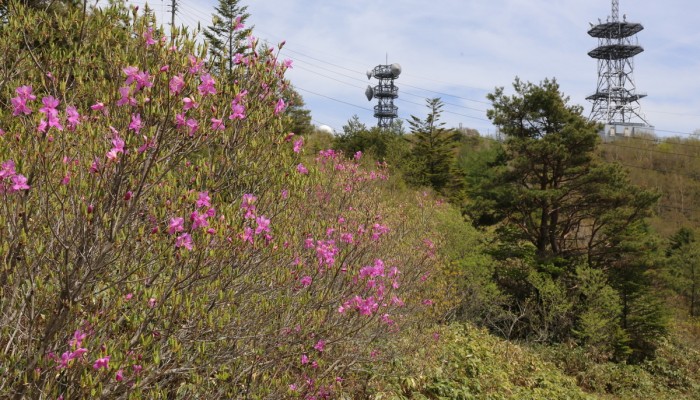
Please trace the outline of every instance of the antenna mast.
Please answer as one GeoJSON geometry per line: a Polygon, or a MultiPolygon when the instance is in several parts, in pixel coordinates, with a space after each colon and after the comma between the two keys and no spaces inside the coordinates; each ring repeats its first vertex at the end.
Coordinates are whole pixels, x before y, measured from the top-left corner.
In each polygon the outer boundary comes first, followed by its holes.
{"type": "Polygon", "coordinates": [[[635,127],[644,128],[649,133],[651,127],[641,112],[640,99],[647,95],[637,92],[633,77],[634,64],[633,57],[644,50],[638,43],[636,34],[644,29],[641,23],[628,22],[626,16],[620,22],[619,15],[619,0],[612,0],[612,14],[604,22],[599,19],[599,25],[592,25],[588,32],[590,36],[598,39],[598,47],[590,51],[587,55],[598,60],[598,80],[596,92],[585,99],[593,102],[590,116],[591,120],[603,122],[607,125],[606,129],[622,127],[626,134],[634,134],[635,127]]]}
{"type": "Polygon", "coordinates": [[[381,65],[377,65],[373,70],[367,71],[367,75],[368,79],[375,78],[379,80],[377,85],[373,87],[370,84],[364,92],[369,102],[376,96],[378,103],[374,108],[374,115],[378,120],[378,127],[383,128],[391,127],[394,118],[398,117],[398,107],[393,105],[393,100],[398,97],[398,87],[394,85],[394,80],[397,79],[401,72],[401,66],[397,63],[388,65],[388,53],[387,56],[387,64],[381,65]]]}

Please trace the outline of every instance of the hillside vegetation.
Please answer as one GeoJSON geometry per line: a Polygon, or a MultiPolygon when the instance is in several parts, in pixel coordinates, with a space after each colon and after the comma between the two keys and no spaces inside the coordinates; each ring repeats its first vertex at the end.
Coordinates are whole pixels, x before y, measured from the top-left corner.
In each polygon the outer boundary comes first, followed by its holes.
{"type": "Polygon", "coordinates": [[[284,75],[291,63],[278,57],[282,46],[262,46],[245,26],[245,8],[223,7],[228,22],[206,32],[237,37],[237,46],[195,41],[198,33],[179,28],[167,35],[149,12],[116,1],[97,9],[72,2],[13,1],[0,5],[0,361],[0,398],[72,399],[105,398],[386,399],[489,399],[700,398],[700,329],[698,301],[697,181],[693,140],[632,139],[600,144],[596,125],[582,117],[580,107],[570,105],[554,79],[535,84],[515,80],[513,96],[495,89],[489,116],[504,134],[502,142],[446,127],[440,121],[442,101],[427,99],[427,117],[412,117],[407,131],[400,123],[387,130],[368,129],[353,118],[338,138],[314,131],[300,97],[284,75]]]}

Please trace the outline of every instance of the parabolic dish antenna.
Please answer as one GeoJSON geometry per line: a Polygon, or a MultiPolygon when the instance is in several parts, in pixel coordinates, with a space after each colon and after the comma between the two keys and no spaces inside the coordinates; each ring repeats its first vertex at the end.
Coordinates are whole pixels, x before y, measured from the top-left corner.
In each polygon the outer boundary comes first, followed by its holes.
{"type": "Polygon", "coordinates": [[[333,134],[334,132],[332,128],[330,126],[326,125],[322,125],[318,127],[318,129],[319,131],[324,133],[333,134]]]}

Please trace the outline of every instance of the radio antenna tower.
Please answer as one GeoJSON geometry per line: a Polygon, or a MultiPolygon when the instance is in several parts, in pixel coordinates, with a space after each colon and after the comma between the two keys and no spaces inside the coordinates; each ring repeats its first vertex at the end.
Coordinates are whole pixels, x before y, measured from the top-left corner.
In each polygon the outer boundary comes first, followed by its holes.
{"type": "Polygon", "coordinates": [[[367,71],[367,75],[368,79],[375,78],[379,81],[377,85],[373,87],[369,84],[365,92],[366,97],[370,102],[375,96],[379,102],[374,108],[374,115],[378,120],[378,127],[383,128],[391,127],[394,118],[398,117],[398,107],[393,105],[393,100],[398,97],[398,87],[394,85],[394,80],[397,79],[401,72],[401,66],[397,63],[389,65],[387,60],[387,64],[382,65],[378,65],[372,70],[367,71]]]}
{"type": "Polygon", "coordinates": [[[646,127],[650,127],[641,111],[639,100],[647,95],[636,91],[633,75],[634,66],[632,57],[644,51],[637,41],[636,34],[644,29],[641,23],[627,22],[626,14],[619,20],[619,0],[612,0],[612,12],[605,22],[598,19],[599,24],[592,25],[588,32],[590,36],[598,39],[598,47],[589,52],[589,56],[598,60],[598,80],[596,92],[585,99],[593,102],[590,116],[591,120],[602,122],[612,127],[619,126],[626,127],[624,132],[629,132],[628,127],[646,127]]]}

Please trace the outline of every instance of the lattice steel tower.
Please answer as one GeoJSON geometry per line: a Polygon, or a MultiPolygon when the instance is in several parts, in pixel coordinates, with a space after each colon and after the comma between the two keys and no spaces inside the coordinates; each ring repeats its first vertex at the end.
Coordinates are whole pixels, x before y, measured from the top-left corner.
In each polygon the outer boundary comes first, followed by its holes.
{"type": "Polygon", "coordinates": [[[394,80],[397,79],[401,72],[401,66],[396,63],[389,65],[377,65],[373,70],[367,71],[367,75],[368,79],[374,77],[379,80],[378,84],[373,87],[368,85],[365,94],[370,102],[374,96],[378,99],[378,104],[374,108],[374,115],[378,120],[378,126],[382,128],[386,128],[392,125],[393,121],[398,115],[398,107],[393,105],[393,100],[398,97],[398,87],[394,85],[394,80]]]}
{"type": "Polygon", "coordinates": [[[626,22],[626,15],[619,21],[619,0],[612,0],[612,14],[604,22],[599,19],[599,25],[591,25],[591,29],[587,32],[591,36],[598,39],[598,47],[589,52],[589,56],[598,60],[598,80],[596,92],[585,99],[593,102],[591,111],[590,120],[599,121],[612,126],[650,126],[641,112],[639,100],[647,95],[637,92],[632,74],[634,69],[633,57],[644,51],[637,41],[636,34],[644,29],[640,23],[626,22]]]}

